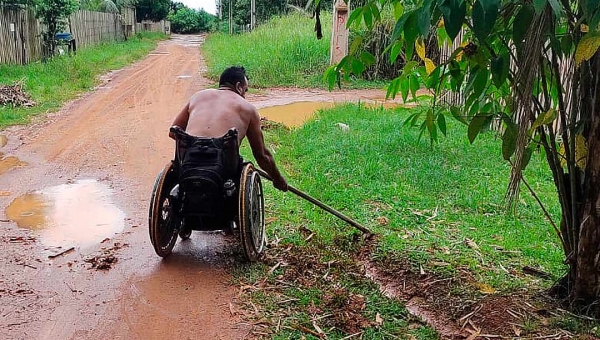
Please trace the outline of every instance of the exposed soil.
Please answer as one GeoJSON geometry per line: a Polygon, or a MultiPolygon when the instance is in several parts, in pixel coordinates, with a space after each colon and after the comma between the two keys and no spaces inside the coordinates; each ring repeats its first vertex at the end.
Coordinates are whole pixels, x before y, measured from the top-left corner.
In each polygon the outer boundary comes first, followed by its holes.
{"type": "MultiPolygon", "coordinates": [[[[0,226],[3,230],[0,248],[0,339],[166,339],[238,339],[247,335],[251,328],[230,311],[229,304],[237,291],[231,284],[232,263],[239,261],[234,248],[219,234],[194,233],[189,241],[179,243],[170,258],[163,260],[156,256],[149,242],[147,224],[148,204],[155,175],[172,158],[173,144],[166,133],[173,118],[193,93],[212,84],[203,75],[205,65],[198,47],[204,38],[199,36],[174,36],[168,41],[162,42],[155,51],[136,64],[103,77],[103,83],[94,91],[64,106],[62,110],[37,119],[27,126],[13,127],[0,133],[0,226]],[[89,244],[58,245],[50,243],[35,227],[24,229],[5,215],[5,210],[12,202],[29,194],[44,194],[46,189],[76,183],[82,180],[101,182],[111,188],[110,200],[125,216],[117,232],[89,244]]],[[[386,93],[377,90],[360,91],[356,90],[329,92],[322,90],[272,89],[249,95],[249,100],[259,108],[302,101],[382,100],[386,93]]],[[[66,206],[63,212],[79,214],[82,221],[90,214],[87,209],[66,206]]],[[[35,213],[28,210],[18,210],[21,218],[35,213]]],[[[42,216],[42,223],[47,223],[49,216],[42,216]]]]}

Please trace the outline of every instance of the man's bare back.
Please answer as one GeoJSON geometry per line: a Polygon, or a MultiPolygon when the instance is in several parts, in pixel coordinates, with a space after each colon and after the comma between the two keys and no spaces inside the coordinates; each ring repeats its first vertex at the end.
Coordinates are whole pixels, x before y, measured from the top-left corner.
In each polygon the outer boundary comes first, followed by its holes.
{"type": "Polygon", "coordinates": [[[273,179],[273,183],[276,188],[285,191],[287,190],[287,183],[280,173],[271,154],[265,145],[260,123],[260,118],[257,109],[244,99],[248,88],[248,82],[243,68],[231,67],[224,71],[221,77],[219,89],[209,89],[200,91],[195,94],[176,117],[172,125],[182,127],[188,134],[199,137],[222,137],[230,128],[235,128],[238,132],[239,145],[247,136],[254,157],[260,167],[264,169],[273,179]]]}
{"type": "Polygon", "coordinates": [[[231,128],[237,128],[239,143],[245,138],[249,126],[255,121],[259,122],[259,117],[255,108],[236,93],[227,89],[208,89],[198,92],[192,96],[189,103],[185,106],[180,114],[174,124],[184,128],[188,134],[200,137],[221,137],[231,128]]]}

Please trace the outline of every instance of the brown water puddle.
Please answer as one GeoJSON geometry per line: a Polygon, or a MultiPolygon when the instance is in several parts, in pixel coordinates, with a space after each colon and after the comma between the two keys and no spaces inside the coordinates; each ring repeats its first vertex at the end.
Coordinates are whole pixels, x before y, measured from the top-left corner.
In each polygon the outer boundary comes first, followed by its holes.
{"type": "Polygon", "coordinates": [[[18,159],[17,157],[13,156],[5,156],[4,154],[0,153],[0,175],[8,171],[13,168],[18,167],[22,167],[27,165],[28,164],[18,159]]]}
{"type": "MultiPolygon", "coordinates": [[[[260,116],[272,121],[278,122],[288,127],[299,127],[315,115],[318,110],[332,108],[337,104],[333,102],[323,101],[303,101],[290,104],[273,106],[272,106],[259,109],[260,116]]],[[[398,107],[400,104],[393,102],[386,102],[383,100],[370,100],[362,102],[367,108],[378,108],[382,107],[388,109],[398,107]]]]}
{"type": "Polygon", "coordinates": [[[81,180],[71,184],[66,184],[48,188],[44,190],[24,195],[17,198],[6,208],[6,216],[20,227],[32,230],[36,233],[41,241],[48,246],[65,246],[86,247],[101,242],[104,238],[112,236],[123,229],[125,214],[115,206],[111,199],[113,194],[110,188],[94,180],[81,180]]]}

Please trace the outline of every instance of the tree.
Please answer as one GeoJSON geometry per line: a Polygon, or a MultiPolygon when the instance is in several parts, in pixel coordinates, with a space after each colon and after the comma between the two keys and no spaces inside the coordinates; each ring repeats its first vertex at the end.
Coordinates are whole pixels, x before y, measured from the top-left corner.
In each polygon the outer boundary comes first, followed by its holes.
{"type": "Polygon", "coordinates": [[[42,34],[44,44],[48,52],[48,56],[53,56],[56,48],[56,33],[64,30],[67,26],[67,22],[68,18],[73,12],[77,10],[79,4],[77,0],[36,0],[36,16],[40,19],[42,24],[45,25],[46,30],[42,34]]]}
{"type": "Polygon", "coordinates": [[[216,17],[202,10],[198,11],[185,7],[179,9],[175,12],[171,12],[168,17],[171,22],[171,27],[173,32],[186,34],[187,33],[207,32],[212,28],[216,20],[216,17]]]}
{"type": "MultiPolygon", "coordinates": [[[[566,297],[570,306],[584,308],[599,318],[600,277],[600,129],[600,2],[596,0],[529,0],[367,0],[364,5],[353,10],[348,25],[365,25],[369,28],[384,15],[394,15],[396,25],[388,53],[392,62],[404,50],[408,60],[416,53],[419,61],[408,61],[401,74],[388,85],[388,97],[399,93],[405,100],[423,85],[433,94],[430,109],[409,116],[407,124],[419,126],[422,131],[428,133],[433,144],[446,130],[446,117],[453,117],[468,126],[468,138],[473,144],[478,134],[494,122],[501,124],[502,142],[502,155],[512,166],[511,180],[507,192],[508,206],[514,206],[521,182],[535,195],[522,175],[533,152],[539,149],[545,155],[555,183],[561,208],[561,223],[556,225],[544,208],[545,213],[561,241],[569,271],[553,292],[566,297]],[[429,58],[422,42],[432,34],[441,42],[452,43],[456,37],[464,36],[459,45],[447,59],[437,65],[429,58]],[[448,91],[462,93],[465,99],[461,105],[449,105],[442,100],[442,94],[448,91]]],[[[325,72],[331,87],[341,75],[358,74],[375,59],[367,52],[357,57],[349,56],[325,72]]]]}
{"type": "Polygon", "coordinates": [[[171,4],[170,0],[138,0],[136,7],[136,15],[138,21],[147,20],[156,21],[160,21],[166,18],[169,13],[170,5],[171,4]]]}
{"type": "Polygon", "coordinates": [[[80,0],[80,8],[85,10],[102,12],[115,13],[119,13],[122,8],[127,7],[133,7],[136,1],[134,0],[80,0]]]}

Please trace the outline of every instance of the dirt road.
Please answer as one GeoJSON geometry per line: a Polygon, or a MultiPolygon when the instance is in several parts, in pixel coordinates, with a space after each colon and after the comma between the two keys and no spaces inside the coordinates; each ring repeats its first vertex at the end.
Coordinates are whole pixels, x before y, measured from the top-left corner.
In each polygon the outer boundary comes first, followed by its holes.
{"type": "MultiPolygon", "coordinates": [[[[237,292],[232,282],[232,263],[238,260],[230,246],[219,233],[205,234],[193,233],[191,241],[177,244],[172,256],[162,261],[154,253],[148,237],[147,212],[154,177],[172,156],[173,144],[167,136],[167,130],[173,118],[191,94],[211,84],[202,76],[205,65],[199,52],[200,36],[174,36],[171,40],[163,42],[148,57],[132,66],[105,76],[103,85],[93,92],[67,105],[60,111],[25,127],[14,127],[0,133],[8,138],[0,138],[0,224],[3,229],[0,239],[0,339],[239,339],[247,335],[248,327],[230,314],[230,305],[237,292]],[[111,268],[97,271],[99,265],[111,268]]],[[[336,93],[279,89],[261,92],[248,98],[259,107],[286,104],[296,101],[349,100],[382,98],[382,91],[353,91],[336,93]]]]}

